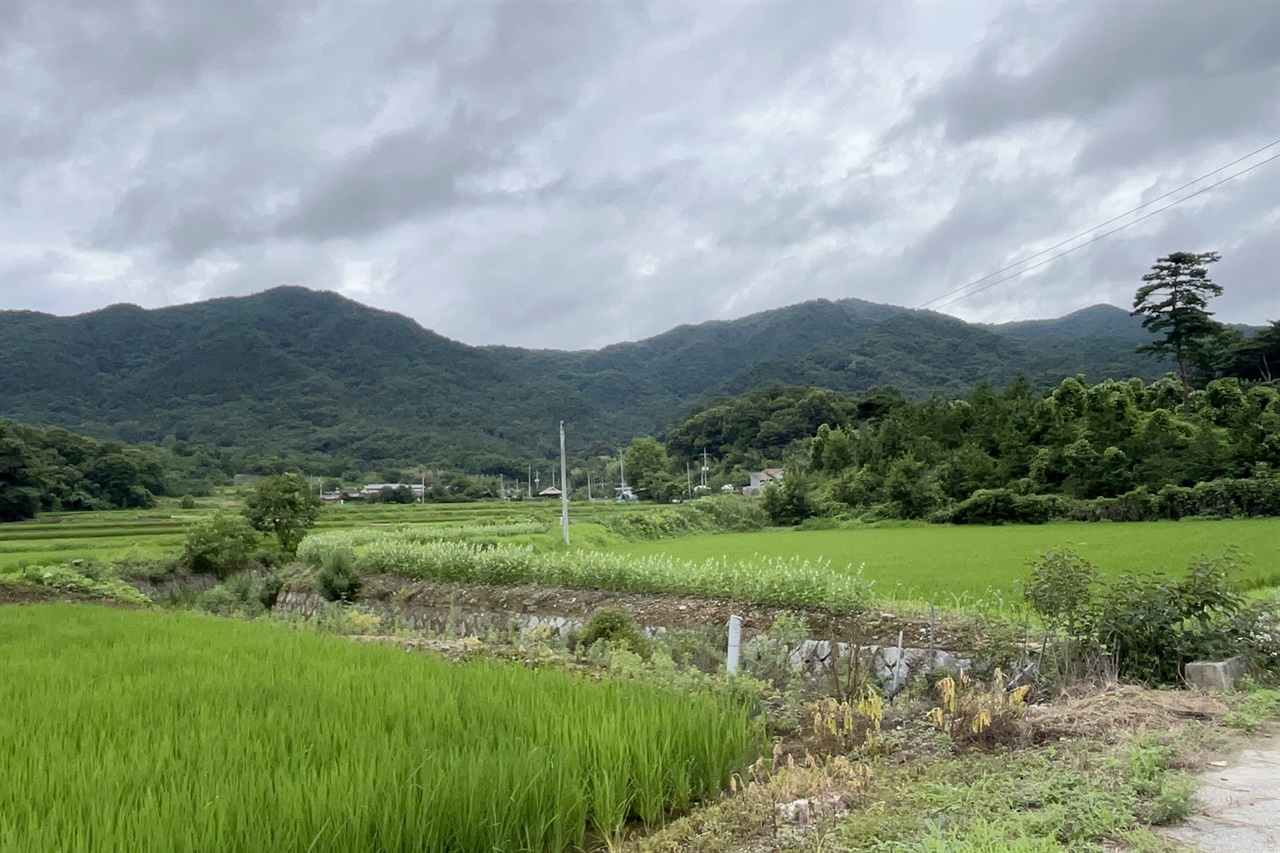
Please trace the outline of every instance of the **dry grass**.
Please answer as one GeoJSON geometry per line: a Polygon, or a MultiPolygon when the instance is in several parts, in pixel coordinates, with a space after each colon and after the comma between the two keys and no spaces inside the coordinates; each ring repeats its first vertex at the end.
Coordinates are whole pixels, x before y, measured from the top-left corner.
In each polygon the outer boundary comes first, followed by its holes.
{"type": "Polygon", "coordinates": [[[1028,707],[1027,718],[1035,741],[1041,743],[1057,739],[1083,739],[1111,743],[1135,733],[1166,733],[1191,721],[1212,725],[1219,724],[1232,707],[1224,698],[1186,690],[1154,690],[1132,685],[1111,684],[1103,687],[1080,686],[1069,689],[1053,702],[1028,707]]]}

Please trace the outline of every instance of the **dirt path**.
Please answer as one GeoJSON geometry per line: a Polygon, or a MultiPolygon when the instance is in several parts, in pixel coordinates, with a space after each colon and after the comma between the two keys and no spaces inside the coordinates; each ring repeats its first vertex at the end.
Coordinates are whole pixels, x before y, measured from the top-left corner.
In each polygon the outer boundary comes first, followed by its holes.
{"type": "Polygon", "coordinates": [[[1167,834],[1175,841],[1206,853],[1273,853],[1280,850],[1280,731],[1273,729],[1268,736],[1243,751],[1224,767],[1214,767],[1199,776],[1201,785],[1197,793],[1198,806],[1190,819],[1183,824],[1170,830],[1167,834]]]}

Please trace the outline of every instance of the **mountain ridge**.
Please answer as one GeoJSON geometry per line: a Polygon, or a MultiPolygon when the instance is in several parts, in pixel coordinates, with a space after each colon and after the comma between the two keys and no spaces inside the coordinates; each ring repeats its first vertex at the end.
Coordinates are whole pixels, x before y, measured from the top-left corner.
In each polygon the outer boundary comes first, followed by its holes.
{"type": "Polygon", "coordinates": [[[397,460],[515,472],[526,459],[553,455],[555,423],[573,421],[579,448],[602,453],[637,434],[660,434],[681,414],[720,395],[776,384],[807,384],[853,393],[891,384],[911,396],[960,393],[982,380],[997,385],[1020,373],[1042,386],[1068,375],[1153,377],[1165,370],[1132,349],[1147,338],[1136,319],[1114,306],[1094,306],[1063,318],[982,327],[946,315],[855,300],[813,300],[728,320],[681,325],[658,335],[590,350],[545,350],[469,345],[438,334],[413,319],[327,291],[285,286],[256,294],[150,309],[122,303],[67,318],[27,311],[0,311],[0,415],[130,441],[153,441],[173,434],[268,455],[337,460],[335,466],[397,460]]]}

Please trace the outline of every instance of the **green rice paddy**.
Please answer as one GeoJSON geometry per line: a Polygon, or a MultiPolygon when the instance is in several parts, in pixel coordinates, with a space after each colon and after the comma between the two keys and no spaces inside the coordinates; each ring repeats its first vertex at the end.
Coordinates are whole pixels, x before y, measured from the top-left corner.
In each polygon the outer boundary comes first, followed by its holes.
{"type": "Polygon", "coordinates": [[[1059,523],[1042,525],[964,526],[931,525],[831,530],[778,530],[629,543],[609,549],[616,553],[640,557],[660,554],[691,562],[721,557],[730,561],[749,561],[760,557],[826,560],[838,571],[857,572],[873,583],[876,596],[946,603],[1016,594],[1020,581],[1028,575],[1028,561],[1051,549],[1072,547],[1108,575],[1157,571],[1180,572],[1198,556],[1218,556],[1235,545],[1246,562],[1239,580],[1251,588],[1280,586],[1280,519],[1192,520],[1121,523],[1059,523]]]}
{"type": "Polygon", "coordinates": [[[590,833],[606,839],[629,821],[659,824],[668,814],[719,792],[762,746],[743,706],[707,694],[679,695],[633,681],[594,681],[567,671],[490,662],[458,664],[384,645],[361,644],[284,625],[203,617],[197,614],[55,604],[5,607],[0,613],[0,701],[6,722],[0,728],[0,850],[88,853],[195,851],[557,851],[580,848],[590,833]]]}

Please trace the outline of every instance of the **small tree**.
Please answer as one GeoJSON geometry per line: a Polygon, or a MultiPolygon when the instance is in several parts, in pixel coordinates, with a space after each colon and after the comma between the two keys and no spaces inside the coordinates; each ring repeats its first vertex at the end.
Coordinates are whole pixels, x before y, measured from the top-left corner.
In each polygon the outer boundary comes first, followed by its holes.
{"type": "Polygon", "coordinates": [[[1032,562],[1032,573],[1024,588],[1024,595],[1043,622],[1048,633],[1061,642],[1060,674],[1069,678],[1077,674],[1074,670],[1076,651],[1084,645],[1091,631],[1096,603],[1093,589],[1098,573],[1095,567],[1072,550],[1048,551],[1041,559],[1032,562]]]}
{"type": "Polygon", "coordinates": [[[1204,357],[1206,349],[1220,337],[1221,327],[1206,309],[1210,298],[1221,295],[1223,288],[1208,277],[1208,265],[1219,261],[1220,255],[1216,252],[1193,253],[1176,252],[1159,259],[1142,279],[1144,283],[1135,293],[1132,316],[1143,316],[1142,326],[1154,334],[1163,334],[1163,338],[1138,347],[1137,352],[1148,352],[1163,358],[1171,355],[1178,366],[1183,389],[1183,409],[1189,409],[1190,387],[1187,365],[1189,361],[1204,357]]]}
{"type": "Polygon", "coordinates": [[[245,519],[220,512],[188,529],[182,560],[192,572],[213,574],[221,580],[248,564],[259,540],[259,534],[245,519]]]}
{"type": "Polygon", "coordinates": [[[268,477],[261,481],[247,501],[243,513],[255,529],[275,534],[283,550],[292,554],[306,533],[315,523],[319,513],[319,503],[302,477],[291,474],[282,474],[268,477]]]}
{"type": "Polygon", "coordinates": [[[625,451],[625,468],[628,481],[640,495],[652,500],[666,502],[680,495],[684,490],[683,486],[670,472],[671,463],[666,450],[656,439],[648,436],[634,439],[625,451]]]}

